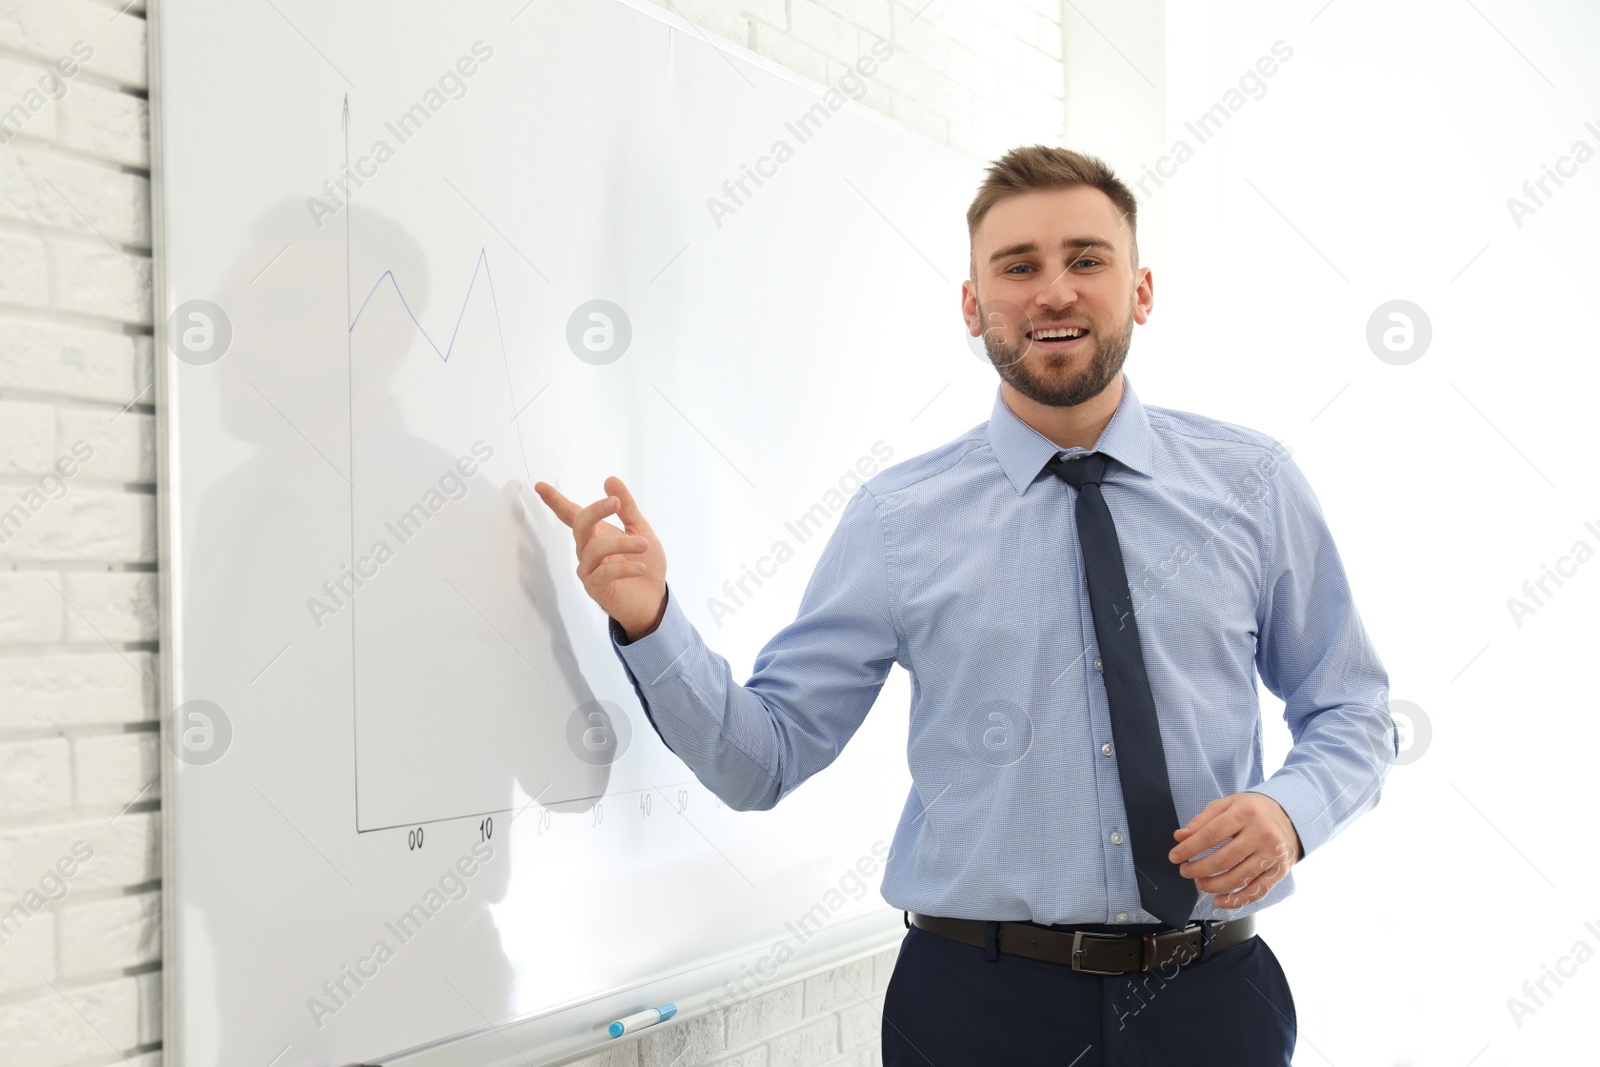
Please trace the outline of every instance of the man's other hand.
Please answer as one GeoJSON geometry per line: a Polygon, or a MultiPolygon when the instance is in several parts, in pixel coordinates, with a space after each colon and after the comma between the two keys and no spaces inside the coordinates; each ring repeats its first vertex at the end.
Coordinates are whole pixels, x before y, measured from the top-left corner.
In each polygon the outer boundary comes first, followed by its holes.
{"type": "Polygon", "coordinates": [[[1285,810],[1269,795],[1247,791],[1210,801],[1187,825],[1173,832],[1179,844],[1168,853],[1183,877],[1194,879],[1200,892],[1214,894],[1217,908],[1234,909],[1259,900],[1284,878],[1303,853],[1297,832],[1285,810]],[[1223,842],[1222,847],[1198,860],[1192,858],[1223,842]]]}

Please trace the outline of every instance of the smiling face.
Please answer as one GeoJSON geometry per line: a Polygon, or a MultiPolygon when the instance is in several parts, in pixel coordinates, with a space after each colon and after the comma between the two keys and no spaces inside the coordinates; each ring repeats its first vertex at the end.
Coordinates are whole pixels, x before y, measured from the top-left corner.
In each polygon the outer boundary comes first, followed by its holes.
{"type": "Polygon", "coordinates": [[[1129,349],[1134,323],[1146,323],[1154,303],[1150,270],[1134,266],[1131,229],[1110,198],[1095,187],[1082,186],[1028,191],[1002,198],[984,215],[973,235],[973,278],[963,284],[963,313],[972,336],[983,336],[988,355],[1005,382],[1028,399],[1053,407],[1078,405],[1100,394],[1119,375],[1129,349]]]}

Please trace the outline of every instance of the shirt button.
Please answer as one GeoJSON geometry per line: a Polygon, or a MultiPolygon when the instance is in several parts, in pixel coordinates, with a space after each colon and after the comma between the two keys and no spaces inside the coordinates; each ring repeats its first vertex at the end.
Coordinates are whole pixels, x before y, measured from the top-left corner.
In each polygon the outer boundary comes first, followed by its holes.
{"type": "Polygon", "coordinates": [[[1110,835],[1110,839],[1113,844],[1121,844],[1124,836],[1118,831],[1113,831],[1110,835]]]}
{"type": "Polygon", "coordinates": [[[1128,921],[1128,914],[1125,912],[1118,912],[1115,918],[1117,922],[1124,922],[1128,921]]]}
{"type": "Polygon", "coordinates": [[[1093,662],[1093,666],[1096,671],[1103,672],[1103,659],[1098,657],[1093,662]]]}
{"type": "Polygon", "coordinates": [[[1101,750],[1103,755],[1110,756],[1113,754],[1114,750],[1112,743],[1109,742],[1102,745],[1101,750]]]}

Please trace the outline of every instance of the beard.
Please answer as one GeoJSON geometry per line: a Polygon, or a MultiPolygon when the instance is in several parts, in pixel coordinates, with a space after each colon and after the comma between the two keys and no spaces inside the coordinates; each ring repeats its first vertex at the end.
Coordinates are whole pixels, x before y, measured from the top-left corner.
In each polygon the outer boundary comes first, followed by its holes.
{"type": "Polygon", "coordinates": [[[1066,355],[1039,350],[1025,334],[1025,327],[1019,323],[1017,341],[1007,344],[995,336],[1009,331],[985,331],[983,338],[989,357],[1002,379],[1024,396],[1040,404],[1053,407],[1075,406],[1100,395],[1120,374],[1130,348],[1133,328],[1133,304],[1130,300],[1129,310],[1120,332],[1108,335],[1092,328],[1090,338],[1092,347],[1084,370],[1074,376],[1065,370],[1069,362],[1082,358],[1080,354],[1066,355]]]}

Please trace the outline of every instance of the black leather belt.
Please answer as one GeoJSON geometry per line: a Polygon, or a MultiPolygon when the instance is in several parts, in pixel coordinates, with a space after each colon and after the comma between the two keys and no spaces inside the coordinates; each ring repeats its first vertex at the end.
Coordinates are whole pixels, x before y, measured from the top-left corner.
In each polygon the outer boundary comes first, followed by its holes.
{"type": "MultiPolygon", "coordinates": [[[[1115,975],[1152,970],[1174,964],[1181,965],[1201,957],[1205,934],[1200,922],[1192,922],[1186,929],[1124,934],[1055,930],[1022,922],[1002,921],[997,923],[996,946],[999,952],[1070,966],[1073,970],[1088,974],[1115,975]]],[[[973,947],[985,947],[985,921],[908,913],[907,924],[973,947]]],[[[1255,935],[1254,914],[1233,920],[1212,922],[1212,952],[1218,952],[1242,943],[1255,935]]]]}

